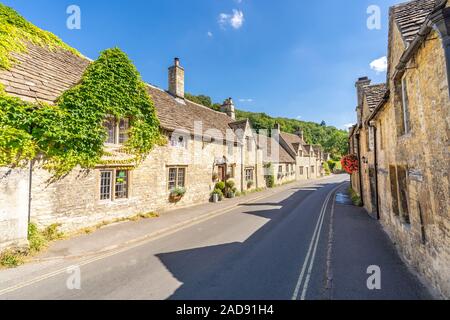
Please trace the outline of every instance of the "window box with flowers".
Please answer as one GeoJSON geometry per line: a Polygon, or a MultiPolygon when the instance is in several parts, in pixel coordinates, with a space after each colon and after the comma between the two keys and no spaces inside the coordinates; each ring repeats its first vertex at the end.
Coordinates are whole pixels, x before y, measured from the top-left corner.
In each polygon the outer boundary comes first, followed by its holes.
{"type": "Polygon", "coordinates": [[[179,187],[172,189],[170,193],[170,201],[174,203],[178,202],[183,198],[186,193],[186,189],[183,187],[179,187]]]}

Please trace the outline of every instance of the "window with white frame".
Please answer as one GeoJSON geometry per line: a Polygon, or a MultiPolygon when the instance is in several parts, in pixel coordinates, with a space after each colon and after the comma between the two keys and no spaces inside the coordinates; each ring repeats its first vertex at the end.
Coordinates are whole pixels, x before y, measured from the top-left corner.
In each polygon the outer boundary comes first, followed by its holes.
{"type": "Polygon", "coordinates": [[[250,168],[249,168],[245,170],[245,179],[248,183],[248,181],[253,181],[254,173],[254,169],[250,168]]]}
{"type": "Polygon", "coordinates": [[[188,146],[188,139],[186,136],[174,134],[171,137],[170,144],[172,147],[181,148],[185,148],[185,150],[188,146]]]}
{"type": "Polygon", "coordinates": [[[106,143],[111,144],[123,144],[127,142],[129,138],[129,132],[130,126],[129,122],[130,122],[128,118],[119,119],[119,120],[109,115],[105,120],[103,125],[106,130],[107,134],[107,139],[106,143]]]}
{"type": "Polygon", "coordinates": [[[122,199],[127,199],[129,196],[129,171],[120,169],[111,169],[109,170],[104,170],[100,171],[100,200],[110,200],[110,201],[122,199]]]}
{"type": "Polygon", "coordinates": [[[169,167],[168,172],[168,190],[170,191],[177,188],[183,188],[185,187],[186,179],[186,168],[184,167],[169,167]]]}

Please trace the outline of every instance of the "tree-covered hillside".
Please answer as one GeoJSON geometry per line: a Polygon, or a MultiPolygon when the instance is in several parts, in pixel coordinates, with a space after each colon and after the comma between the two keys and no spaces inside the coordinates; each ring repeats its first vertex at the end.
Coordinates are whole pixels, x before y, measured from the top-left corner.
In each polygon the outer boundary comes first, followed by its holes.
{"type": "MultiPolygon", "coordinates": [[[[321,145],[325,151],[331,153],[334,158],[337,159],[348,153],[348,134],[345,130],[340,130],[332,126],[327,126],[325,122],[322,122],[321,124],[285,118],[275,118],[263,113],[256,113],[238,110],[236,110],[236,114],[237,120],[249,119],[255,130],[265,129],[269,130],[273,129],[276,123],[279,123],[283,132],[292,133],[296,132],[298,127],[303,130],[305,139],[307,143],[321,145]]],[[[186,98],[190,100],[208,107],[217,111],[220,110],[220,104],[217,103],[213,103],[210,97],[203,95],[194,96],[190,94],[186,94],[186,98]]]]}

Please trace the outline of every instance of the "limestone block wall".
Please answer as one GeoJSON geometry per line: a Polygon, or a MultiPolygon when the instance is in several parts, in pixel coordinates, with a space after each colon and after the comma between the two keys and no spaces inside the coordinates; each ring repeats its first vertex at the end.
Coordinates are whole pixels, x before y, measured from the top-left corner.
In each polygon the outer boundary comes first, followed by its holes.
{"type": "MultiPolygon", "coordinates": [[[[215,160],[226,155],[226,146],[217,143],[207,143],[189,138],[188,147],[184,148],[167,146],[155,148],[142,164],[130,171],[129,195],[128,199],[113,201],[100,200],[100,169],[91,170],[87,172],[79,169],[75,170],[59,181],[49,184],[49,173],[41,169],[35,169],[33,179],[33,196],[31,206],[32,220],[42,227],[55,223],[61,223],[63,230],[73,230],[94,225],[100,222],[147,212],[161,212],[172,209],[179,208],[208,201],[215,184],[212,180],[212,174],[215,169],[215,160]],[[168,166],[186,167],[186,195],[178,203],[170,203],[169,198],[170,192],[168,186],[168,166]]],[[[234,161],[240,158],[239,148],[235,148],[234,155],[227,157],[229,161],[234,161]]],[[[236,168],[235,174],[237,183],[241,180],[240,171],[236,168]]]]}
{"type": "Polygon", "coordinates": [[[308,178],[308,173],[310,164],[310,158],[308,157],[297,157],[296,162],[296,170],[297,180],[307,180],[308,178]],[[303,173],[301,172],[300,167],[303,167],[303,173]]]}
{"type": "Polygon", "coordinates": [[[382,224],[395,243],[403,256],[418,272],[444,296],[450,297],[450,192],[449,175],[450,167],[449,140],[450,106],[447,77],[441,39],[436,33],[432,32],[409,65],[405,75],[407,81],[411,131],[399,137],[397,133],[396,108],[400,108],[398,90],[393,90],[397,84],[391,83],[391,98],[377,119],[378,132],[379,168],[378,173],[382,224]],[[391,193],[389,167],[394,165],[407,167],[407,185],[409,224],[395,214],[393,209],[394,201],[391,193]]]}
{"type": "Polygon", "coordinates": [[[0,168],[0,252],[4,249],[10,247],[21,247],[27,244],[28,210],[29,178],[29,171],[25,169],[19,169],[11,170],[7,168],[0,168]]]}

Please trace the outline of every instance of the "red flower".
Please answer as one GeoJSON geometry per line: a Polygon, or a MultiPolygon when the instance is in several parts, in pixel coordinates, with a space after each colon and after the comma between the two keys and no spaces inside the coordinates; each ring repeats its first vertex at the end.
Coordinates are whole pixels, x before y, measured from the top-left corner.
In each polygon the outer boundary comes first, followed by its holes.
{"type": "Polygon", "coordinates": [[[355,155],[347,155],[341,159],[341,163],[343,168],[347,173],[352,174],[358,172],[359,168],[359,161],[357,156],[355,155]]]}

